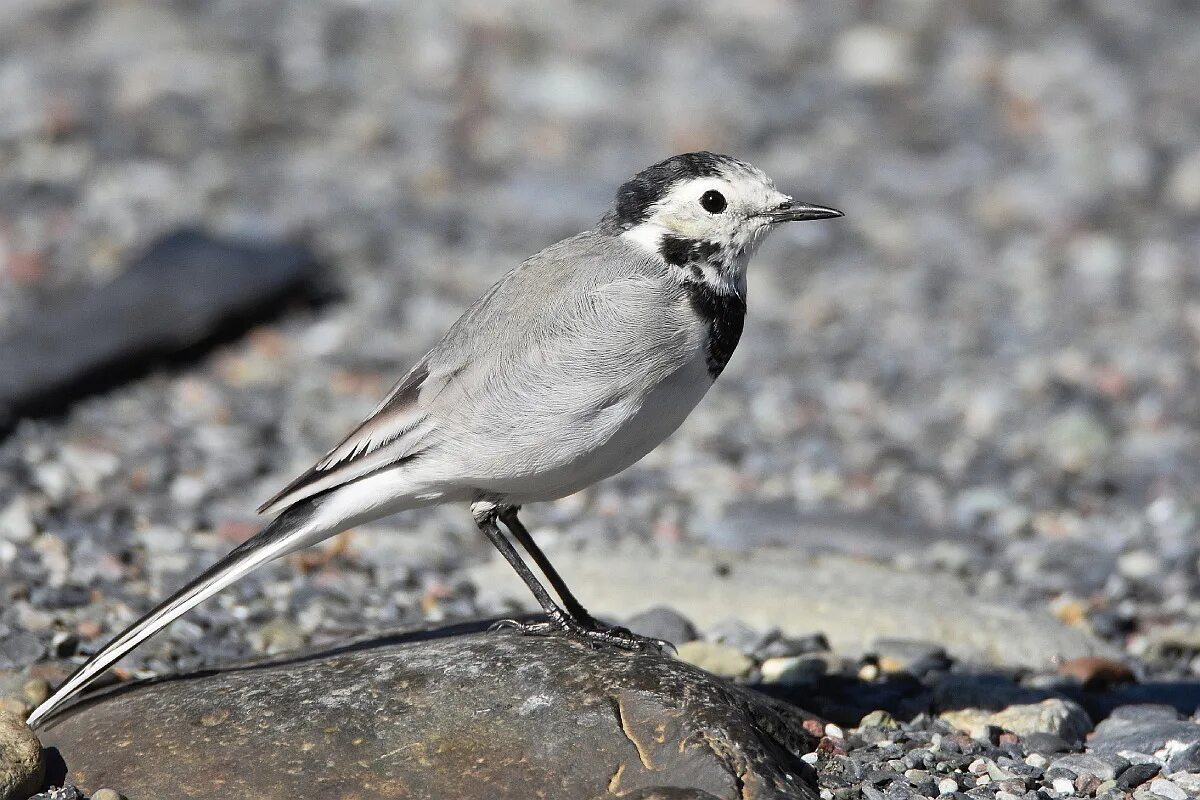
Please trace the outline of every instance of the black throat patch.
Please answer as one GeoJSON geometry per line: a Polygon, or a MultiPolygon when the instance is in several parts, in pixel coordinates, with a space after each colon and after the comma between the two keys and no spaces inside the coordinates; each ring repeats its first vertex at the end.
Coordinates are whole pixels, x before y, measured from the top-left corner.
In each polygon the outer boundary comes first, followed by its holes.
{"type": "Polygon", "coordinates": [[[742,333],[746,308],[744,299],[735,293],[720,289],[708,280],[704,268],[705,264],[719,272],[723,268],[720,245],[711,241],[692,239],[666,234],[661,239],[658,252],[668,264],[686,270],[683,283],[693,309],[708,325],[708,338],[706,344],[706,364],[710,375],[714,380],[719,376],[732,355],[742,333]]]}
{"type": "Polygon", "coordinates": [[[705,350],[706,365],[710,375],[714,380],[720,375],[733,353],[740,339],[743,329],[746,306],[744,299],[735,293],[718,291],[710,282],[688,278],[683,284],[692,308],[708,324],[708,334],[705,350]]]}
{"type": "Polygon", "coordinates": [[[714,242],[681,237],[670,234],[664,234],[659,244],[659,253],[667,263],[680,267],[690,264],[699,264],[705,262],[715,262],[715,258],[721,251],[721,247],[714,242]]]}

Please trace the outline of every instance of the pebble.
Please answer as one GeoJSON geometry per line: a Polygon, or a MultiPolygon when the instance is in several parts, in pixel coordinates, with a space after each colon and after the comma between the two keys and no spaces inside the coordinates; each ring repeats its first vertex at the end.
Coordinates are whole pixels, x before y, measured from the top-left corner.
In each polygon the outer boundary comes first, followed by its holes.
{"type": "Polygon", "coordinates": [[[768,658],[760,665],[760,671],[763,681],[767,683],[775,683],[796,686],[811,683],[826,674],[828,665],[824,659],[810,657],[793,656],[768,658]]]}
{"type": "Polygon", "coordinates": [[[1129,767],[1129,762],[1119,756],[1100,756],[1089,753],[1065,754],[1055,759],[1052,764],[1056,768],[1069,770],[1076,775],[1091,775],[1103,780],[1109,780],[1115,778],[1119,772],[1129,767]]]}
{"type": "Polygon", "coordinates": [[[907,672],[919,676],[931,670],[947,670],[952,663],[944,647],[934,643],[899,639],[881,638],[875,640],[870,649],[873,655],[877,658],[880,669],[886,673],[907,672]]]}
{"type": "Polygon", "coordinates": [[[1022,736],[1038,733],[1045,733],[1057,736],[1068,742],[1079,743],[1092,729],[1092,723],[1085,710],[1073,701],[1051,698],[1036,704],[1013,705],[996,712],[979,709],[966,709],[944,712],[938,716],[955,727],[968,732],[973,737],[985,736],[988,728],[993,727],[1012,732],[1022,736]]]}
{"type": "Polygon", "coordinates": [[[1160,773],[1161,769],[1157,764],[1146,763],[1132,765],[1123,771],[1116,779],[1117,788],[1128,791],[1138,787],[1150,780],[1160,773]]]}
{"type": "Polygon", "coordinates": [[[636,634],[669,642],[677,646],[698,639],[698,634],[691,621],[671,608],[664,606],[655,606],[625,621],[625,627],[636,634]]]}
{"type": "Polygon", "coordinates": [[[1168,762],[1168,766],[1172,771],[1187,772],[1200,772],[1200,743],[1194,743],[1182,749],[1178,750],[1171,754],[1168,762]]]}
{"type": "Polygon", "coordinates": [[[115,790],[107,788],[101,788],[93,793],[89,799],[90,800],[125,800],[124,796],[115,790]]]}
{"type": "Polygon", "coordinates": [[[24,697],[18,697],[10,695],[0,696],[0,711],[24,719],[33,711],[34,704],[24,697]]]}
{"type": "Polygon", "coordinates": [[[1150,791],[1154,794],[1167,800],[1188,800],[1188,794],[1179,786],[1170,780],[1159,778],[1152,781],[1149,786],[1150,791]]]}
{"type": "Polygon", "coordinates": [[[708,638],[718,643],[728,645],[745,653],[752,653],[760,651],[770,643],[780,638],[780,632],[774,629],[763,632],[736,618],[729,618],[714,625],[707,633],[708,638]]]}
{"type": "Polygon", "coordinates": [[[22,800],[40,787],[45,768],[41,746],[35,735],[24,723],[23,718],[0,710],[0,800],[22,800]]]}
{"type": "Polygon", "coordinates": [[[1164,749],[1169,741],[1179,750],[1200,742],[1200,724],[1173,718],[1174,710],[1170,710],[1171,717],[1160,707],[1125,707],[1117,710],[1097,726],[1089,744],[1092,750],[1099,753],[1137,753],[1153,755],[1164,749]]]}
{"type": "Polygon", "coordinates": [[[50,685],[44,678],[32,678],[23,684],[22,689],[22,693],[25,699],[36,706],[42,703],[49,697],[50,691],[50,685]]]}
{"type": "Polygon", "coordinates": [[[1194,771],[1176,771],[1167,776],[1172,782],[1188,793],[1193,796],[1200,796],[1200,772],[1194,771]]]}
{"type": "Polygon", "coordinates": [[[754,662],[737,648],[722,643],[697,640],[680,644],[677,649],[677,658],[720,676],[734,678],[745,677],[754,666],[754,662]]]}
{"type": "Polygon", "coordinates": [[[1068,778],[1057,778],[1053,780],[1051,785],[1054,791],[1061,795],[1073,796],[1075,792],[1075,786],[1074,781],[1068,778]]]}

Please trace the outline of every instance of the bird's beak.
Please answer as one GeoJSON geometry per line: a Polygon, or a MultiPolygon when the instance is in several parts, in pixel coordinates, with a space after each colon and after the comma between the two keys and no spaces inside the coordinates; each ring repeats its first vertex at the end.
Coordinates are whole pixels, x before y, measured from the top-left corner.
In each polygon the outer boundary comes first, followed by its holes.
{"type": "Polygon", "coordinates": [[[772,223],[826,219],[844,216],[841,211],[827,207],[793,201],[788,201],[783,203],[775,209],[766,214],[772,223]]]}

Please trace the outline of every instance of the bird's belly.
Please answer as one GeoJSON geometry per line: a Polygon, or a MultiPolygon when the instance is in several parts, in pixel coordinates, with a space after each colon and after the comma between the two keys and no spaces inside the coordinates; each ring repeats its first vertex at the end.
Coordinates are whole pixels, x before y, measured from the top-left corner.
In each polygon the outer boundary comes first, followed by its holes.
{"type": "Polygon", "coordinates": [[[702,398],[712,384],[703,356],[698,353],[696,357],[639,396],[627,398],[603,407],[573,426],[546,425],[540,429],[535,448],[527,453],[514,453],[506,466],[496,465],[492,479],[483,481],[483,489],[513,504],[551,500],[566,496],[619,472],[641,459],[676,430],[702,398]]]}

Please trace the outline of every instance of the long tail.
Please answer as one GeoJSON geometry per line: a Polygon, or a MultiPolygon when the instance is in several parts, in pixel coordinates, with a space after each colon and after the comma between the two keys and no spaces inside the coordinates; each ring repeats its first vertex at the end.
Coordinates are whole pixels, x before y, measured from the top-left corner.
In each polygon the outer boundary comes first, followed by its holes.
{"type": "Polygon", "coordinates": [[[40,723],[112,665],[151,636],[194,607],[267,562],[332,535],[338,531],[316,524],[318,499],[299,504],[283,512],[278,518],[133,624],[76,670],[50,697],[34,710],[26,722],[32,727],[40,723]]]}

